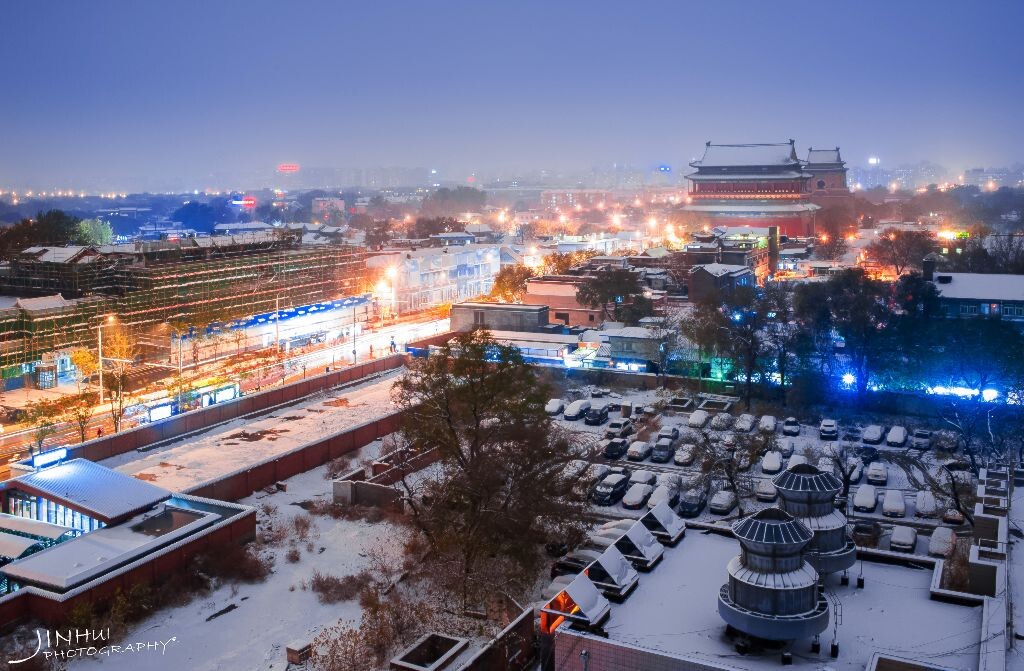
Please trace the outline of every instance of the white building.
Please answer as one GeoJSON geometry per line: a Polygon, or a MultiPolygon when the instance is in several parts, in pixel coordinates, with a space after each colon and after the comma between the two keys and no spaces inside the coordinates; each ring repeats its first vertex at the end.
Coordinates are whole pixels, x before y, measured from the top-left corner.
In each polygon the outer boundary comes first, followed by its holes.
{"type": "Polygon", "coordinates": [[[378,287],[378,297],[385,302],[392,300],[396,314],[420,310],[448,303],[462,302],[490,293],[494,279],[501,267],[499,245],[468,244],[459,246],[388,251],[369,257],[367,267],[381,273],[383,285],[378,287]]]}

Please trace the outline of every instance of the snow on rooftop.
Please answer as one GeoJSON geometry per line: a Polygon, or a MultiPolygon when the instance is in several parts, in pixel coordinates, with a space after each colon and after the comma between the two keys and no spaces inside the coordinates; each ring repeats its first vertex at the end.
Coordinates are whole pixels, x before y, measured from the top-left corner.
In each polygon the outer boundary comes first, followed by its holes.
{"type": "Polygon", "coordinates": [[[27,311],[37,311],[63,308],[72,304],[60,294],[50,296],[31,298],[21,298],[16,301],[15,305],[27,311]]]}
{"type": "Polygon", "coordinates": [[[940,273],[935,274],[936,281],[935,285],[943,298],[1012,301],[1024,301],[1024,275],[1004,274],[958,273],[940,273]],[[946,277],[952,278],[950,282],[945,283],[940,280],[946,277]]]}
{"type": "Polygon", "coordinates": [[[40,543],[37,540],[30,538],[9,533],[0,532],[0,558],[15,558],[20,557],[25,551],[40,543]]]}
{"type": "Polygon", "coordinates": [[[795,154],[795,150],[792,142],[784,143],[758,144],[707,144],[702,159],[693,163],[694,167],[770,166],[798,166],[799,162],[795,154]]]}
{"type": "Polygon", "coordinates": [[[715,263],[699,265],[693,267],[692,271],[700,268],[714,276],[719,277],[728,274],[741,272],[750,270],[747,266],[715,263]]]}
{"type": "Polygon", "coordinates": [[[839,163],[843,162],[841,158],[839,148],[831,149],[821,149],[817,150],[813,149],[808,149],[807,164],[839,163]]]}
{"type": "Polygon", "coordinates": [[[391,385],[404,369],[398,369],[371,381],[317,395],[300,403],[279,409],[258,418],[240,418],[220,425],[164,447],[141,454],[132,452],[116,456],[102,462],[120,472],[155,483],[174,491],[186,491],[255,463],[282,454],[325,436],[381,417],[395,411],[390,397],[391,385]]]}
{"type": "MultiPolygon", "coordinates": [[[[838,671],[862,671],[875,650],[913,659],[918,658],[953,669],[977,669],[981,607],[960,606],[931,600],[929,590],[933,571],[864,561],[865,589],[857,590],[853,579],[848,586],[839,586],[839,575],[828,576],[826,587],[838,597],[843,607],[842,623],[838,629],[841,652],[839,659],[830,659],[827,652],[832,636],[832,623],[823,635],[822,655],[809,654],[810,640],[795,642],[793,668],[815,669],[828,668],[838,671]]],[[[604,627],[612,641],[735,669],[779,669],[778,653],[738,655],[724,634],[726,625],[717,612],[718,589],[727,582],[727,564],[740,553],[738,541],[716,534],[700,534],[691,529],[679,546],[666,550],[662,564],[649,573],[642,574],[637,590],[623,603],[612,605],[611,615],[604,627]]]]}
{"type": "Polygon", "coordinates": [[[32,492],[56,502],[66,503],[80,510],[91,517],[106,522],[122,518],[153,506],[171,496],[168,490],[128,476],[106,467],[84,459],[73,459],[64,463],[21,476],[8,483],[8,487],[32,492]]]}

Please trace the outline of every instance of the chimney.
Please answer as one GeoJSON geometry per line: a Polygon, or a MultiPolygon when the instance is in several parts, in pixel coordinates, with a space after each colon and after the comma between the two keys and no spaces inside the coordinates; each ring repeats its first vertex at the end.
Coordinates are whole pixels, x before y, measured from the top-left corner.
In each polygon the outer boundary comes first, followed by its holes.
{"type": "Polygon", "coordinates": [[[936,260],[929,258],[925,258],[922,263],[922,271],[923,279],[927,281],[933,281],[936,267],[936,260]]]}

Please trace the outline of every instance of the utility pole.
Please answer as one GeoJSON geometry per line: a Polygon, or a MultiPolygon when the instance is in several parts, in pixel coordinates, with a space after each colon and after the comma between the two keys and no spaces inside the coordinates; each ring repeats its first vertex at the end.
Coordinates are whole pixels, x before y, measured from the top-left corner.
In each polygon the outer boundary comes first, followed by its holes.
{"type": "Polygon", "coordinates": [[[357,352],[356,329],[356,307],[357,306],[353,305],[352,312],[352,345],[353,365],[356,365],[357,361],[357,352]]]}
{"type": "Polygon", "coordinates": [[[99,401],[101,405],[104,401],[103,366],[102,343],[102,328],[103,324],[101,320],[97,327],[98,335],[98,365],[99,387],[99,401]]]}
{"type": "Polygon", "coordinates": [[[281,351],[279,324],[280,318],[279,295],[275,295],[275,338],[276,350],[279,356],[281,351]]]}

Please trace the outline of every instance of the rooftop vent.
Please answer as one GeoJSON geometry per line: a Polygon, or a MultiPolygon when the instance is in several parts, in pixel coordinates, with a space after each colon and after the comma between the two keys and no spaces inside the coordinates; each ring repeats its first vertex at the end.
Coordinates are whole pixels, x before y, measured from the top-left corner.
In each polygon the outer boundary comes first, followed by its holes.
{"type": "Polygon", "coordinates": [[[948,275],[940,275],[936,277],[939,284],[950,284],[953,280],[952,276],[948,275]]]}

